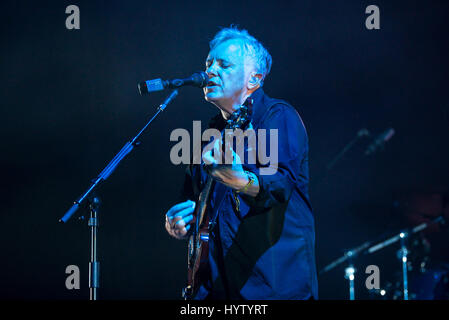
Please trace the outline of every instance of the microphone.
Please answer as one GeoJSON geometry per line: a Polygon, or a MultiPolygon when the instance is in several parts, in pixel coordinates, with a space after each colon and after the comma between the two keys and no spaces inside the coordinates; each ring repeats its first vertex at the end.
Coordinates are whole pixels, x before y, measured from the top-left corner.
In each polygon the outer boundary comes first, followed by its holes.
{"type": "Polygon", "coordinates": [[[359,130],[357,134],[357,137],[369,136],[371,135],[369,131],[365,128],[363,128],[359,130]]]}
{"type": "Polygon", "coordinates": [[[138,87],[140,95],[147,94],[151,92],[163,90],[167,88],[177,88],[188,85],[189,86],[193,86],[202,88],[206,86],[209,79],[206,73],[202,71],[193,74],[189,77],[184,79],[174,79],[168,80],[156,79],[144,81],[139,83],[138,87]]]}
{"type": "Polygon", "coordinates": [[[390,140],[395,133],[395,131],[393,128],[389,128],[377,136],[374,140],[367,148],[365,152],[365,155],[369,155],[374,153],[375,152],[380,148],[384,146],[386,142],[390,140]]]}

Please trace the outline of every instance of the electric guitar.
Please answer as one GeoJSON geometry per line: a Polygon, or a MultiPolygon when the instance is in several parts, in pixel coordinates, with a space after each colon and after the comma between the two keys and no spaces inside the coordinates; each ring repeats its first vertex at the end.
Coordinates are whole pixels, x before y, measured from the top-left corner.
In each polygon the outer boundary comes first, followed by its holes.
{"type": "MultiPolygon", "coordinates": [[[[206,214],[211,193],[215,184],[212,177],[208,175],[204,186],[196,203],[194,215],[195,219],[193,231],[189,238],[188,245],[188,270],[187,285],[183,290],[183,298],[187,300],[193,298],[201,282],[201,275],[207,266],[208,261],[209,219],[209,215],[206,214]]],[[[239,128],[243,130],[245,126],[249,123],[249,114],[247,105],[242,105],[238,110],[233,113],[227,121],[225,130],[222,133],[222,143],[225,139],[226,129],[235,129],[239,128]]]]}

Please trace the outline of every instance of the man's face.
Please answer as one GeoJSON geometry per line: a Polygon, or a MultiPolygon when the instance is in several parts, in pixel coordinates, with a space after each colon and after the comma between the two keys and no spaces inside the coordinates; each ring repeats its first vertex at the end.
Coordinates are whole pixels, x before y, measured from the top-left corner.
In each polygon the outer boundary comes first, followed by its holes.
{"type": "Polygon", "coordinates": [[[214,104],[221,109],[225,111],[230,112],[234,106],[242,104],[248,90],[247,87],[248,81],[251,75],[252,68],[249,59],[245,59],[243,47],[241,40],[235,40],[231,39],[222,43],[209,52],[206,62],[206,72],[209,77],[209,84],[204,88],[205,100],[214,104]]]}

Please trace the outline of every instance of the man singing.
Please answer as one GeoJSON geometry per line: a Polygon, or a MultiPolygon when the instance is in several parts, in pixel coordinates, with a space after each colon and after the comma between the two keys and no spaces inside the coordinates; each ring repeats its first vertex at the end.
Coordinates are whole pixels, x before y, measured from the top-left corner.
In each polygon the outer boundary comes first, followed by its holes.
{"type": "Polygon", "coordinates": [[[223,130],[229,117],[243,106],[248,106],[250,113],[250,125],[254,130],[265,129],[268,134],[271,129],[277,129],[277,161],[268,165],[276,169],[270,174],[264,174],[267,165],[257,160],[255,164],[239,161],[228,164],[218,163],[211,153],[205,153],[203,157],[209,161],[207,165],[188,165],[182,202],[175,205],[167,211],[165,226],[169,234],[178,239],[186,239],[193,228],[195,202],[208,175],[216,181],[210,197],[207,213],[212,222],[209,227],[208,258],[206,273],[194,294],[194,299],[317,299],[317,279],[315,261],[315,242],[314,219],[308,193],[308,138],[303,122],[295,109],[285,101],[268,97],[261,88],[271,68],[272,58],[263,45],[246,31],[232,27],[220,30],[210,43],[210,51],[206,61],[206,72],[209,78],[208,84],[204,89],[205,100],[215,105],[221,113],[211,120],[210,127],[223,130]]]}

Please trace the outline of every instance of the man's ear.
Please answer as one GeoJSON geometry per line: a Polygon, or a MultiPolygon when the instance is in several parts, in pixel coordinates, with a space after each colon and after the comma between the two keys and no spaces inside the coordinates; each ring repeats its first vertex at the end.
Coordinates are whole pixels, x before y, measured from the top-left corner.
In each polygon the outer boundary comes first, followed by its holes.
{"type": "Polygon", "coordinates": [[[262,74],[259,74],[253,73],[250,78],[248,82],[248,89],[251,90],[256,88],[260,86],[262,78],[262,74]]]}

